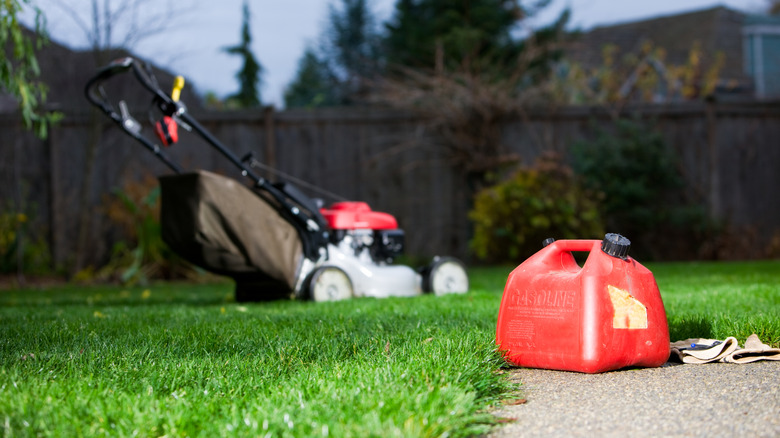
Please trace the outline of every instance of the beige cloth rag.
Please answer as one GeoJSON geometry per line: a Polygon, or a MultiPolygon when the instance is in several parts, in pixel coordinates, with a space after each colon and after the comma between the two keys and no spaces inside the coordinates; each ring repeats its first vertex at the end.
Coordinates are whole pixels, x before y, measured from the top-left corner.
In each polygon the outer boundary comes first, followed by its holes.
{"type": "Polygon", "coordinates": [[[739,363],[748,363],[763,360],[780,360],[780,348],[774,348],[761,342],[756,334],[752,334],[745,342],[745,347],[741,349],[735,337],[729,337],[722,341],[718,340],[699,338],[693,338],[671,343],[671,358],[675,358],[685,364],[698,364],[716,362],[739,363]]]}
{"type": "Polygon", "coordinates": [[[746,339],[745,346],[743,349],[738,349],[724,358],[724,362],[735,363],[748,363],[763,360],[780,360],[780,348],[772,348],[771,346],[762,343],[756,334],[753,334],[746,339]]]}

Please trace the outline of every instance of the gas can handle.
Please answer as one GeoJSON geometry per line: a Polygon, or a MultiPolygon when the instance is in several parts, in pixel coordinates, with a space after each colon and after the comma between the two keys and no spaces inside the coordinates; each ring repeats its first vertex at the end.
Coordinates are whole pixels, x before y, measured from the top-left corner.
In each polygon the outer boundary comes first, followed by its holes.
{"type": "Polygon", "coordinates": [[[594,249],[594,245],[597,249],[601,244],[602,240],[588,239],[573,239],[569,240],[557,240],[551,244],[557,251],[562,252],[566,251],[571,252],[588,252],[594,249]]]}
{"type": "Polygon", "coordinates": [[[572,252],[586,252],[591,253],[600,246],[601,240],[572,239],[571,240],[557,240],[547,245],[539,254],[540,258],[539,261],[553,270],[562,270],[570,272],[578,272],[581,268],[573,256],[572,252]]]}

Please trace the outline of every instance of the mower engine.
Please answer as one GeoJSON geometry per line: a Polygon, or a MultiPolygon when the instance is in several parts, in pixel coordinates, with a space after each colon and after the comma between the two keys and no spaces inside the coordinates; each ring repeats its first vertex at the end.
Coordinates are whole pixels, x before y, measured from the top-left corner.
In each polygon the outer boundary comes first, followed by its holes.
{"type": "Polygon", "coordinates": [[[312,273],[309,287],[311,298],[317,301],[327,301],[348,298],[352,296],[381,298],[391,296],[413,296],[423,293],[422,275],[408,266],[391,264],[394,259],[404,252],[404,232],[398,228],[397,220],[390,214],[373,211],[365,202],[339,202],[320,210],[331,230],[331,240],[329,244],[327,261],[312,273]]]}
{"type": "Polygon", "coordinates": [[[342,251],[346,253],[354,253],[354,256],[365,263],[372,262],[379,264],[389,264],[393,262],[395,258],[404,253],[404,233],[401,229],[389,230],[354,229],[352,230],[334,230],[331,235],[331,242],[335,245],[342,251]]]}
{"type": "Polygon", "coordinates": [[[397,227],[397,221],[393,216],[386,213],[372,211],[365,202],[338,202],[320,211],[332,229],[330,242],[346,254],[352,254],[363,263],[389,264],[404,252],[404,232],[397,227]]]}

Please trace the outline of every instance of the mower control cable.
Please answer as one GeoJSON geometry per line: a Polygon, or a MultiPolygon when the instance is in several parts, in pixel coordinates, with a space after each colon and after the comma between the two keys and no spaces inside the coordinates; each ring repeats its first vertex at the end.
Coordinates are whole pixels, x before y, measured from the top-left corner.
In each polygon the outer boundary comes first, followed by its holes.
{"type": "Polygon", "coordinates": [[[242,158],[242,162],[249,163],[250,167],[262,169],[272,174],[277,176],[313,191],[314,192],[338,201],[347,201],[349,199],[324,189],[316,185],[276,169],[261,162],[255,158],[251,151],[242,158]]]}

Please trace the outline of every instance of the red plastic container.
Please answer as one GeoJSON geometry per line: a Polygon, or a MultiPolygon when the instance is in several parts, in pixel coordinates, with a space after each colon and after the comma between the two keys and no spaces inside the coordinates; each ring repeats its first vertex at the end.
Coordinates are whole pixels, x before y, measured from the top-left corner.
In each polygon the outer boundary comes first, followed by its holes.
{"type": "Polygon", "coordinates": [[[665,311],[655,279],[650,271],[627,255],[630,242],[623,236],[608,234],[605,240],[562,240],[552,242],[512,271],[508,277],[498,315],[496,341],[509,363],[523,367],[598,373],[631,366],[656,367],[666,363],[670,353],[669,333],[665,311]],[[571,252],[589,252],[587,259],[581,268],[571,252]]]}

